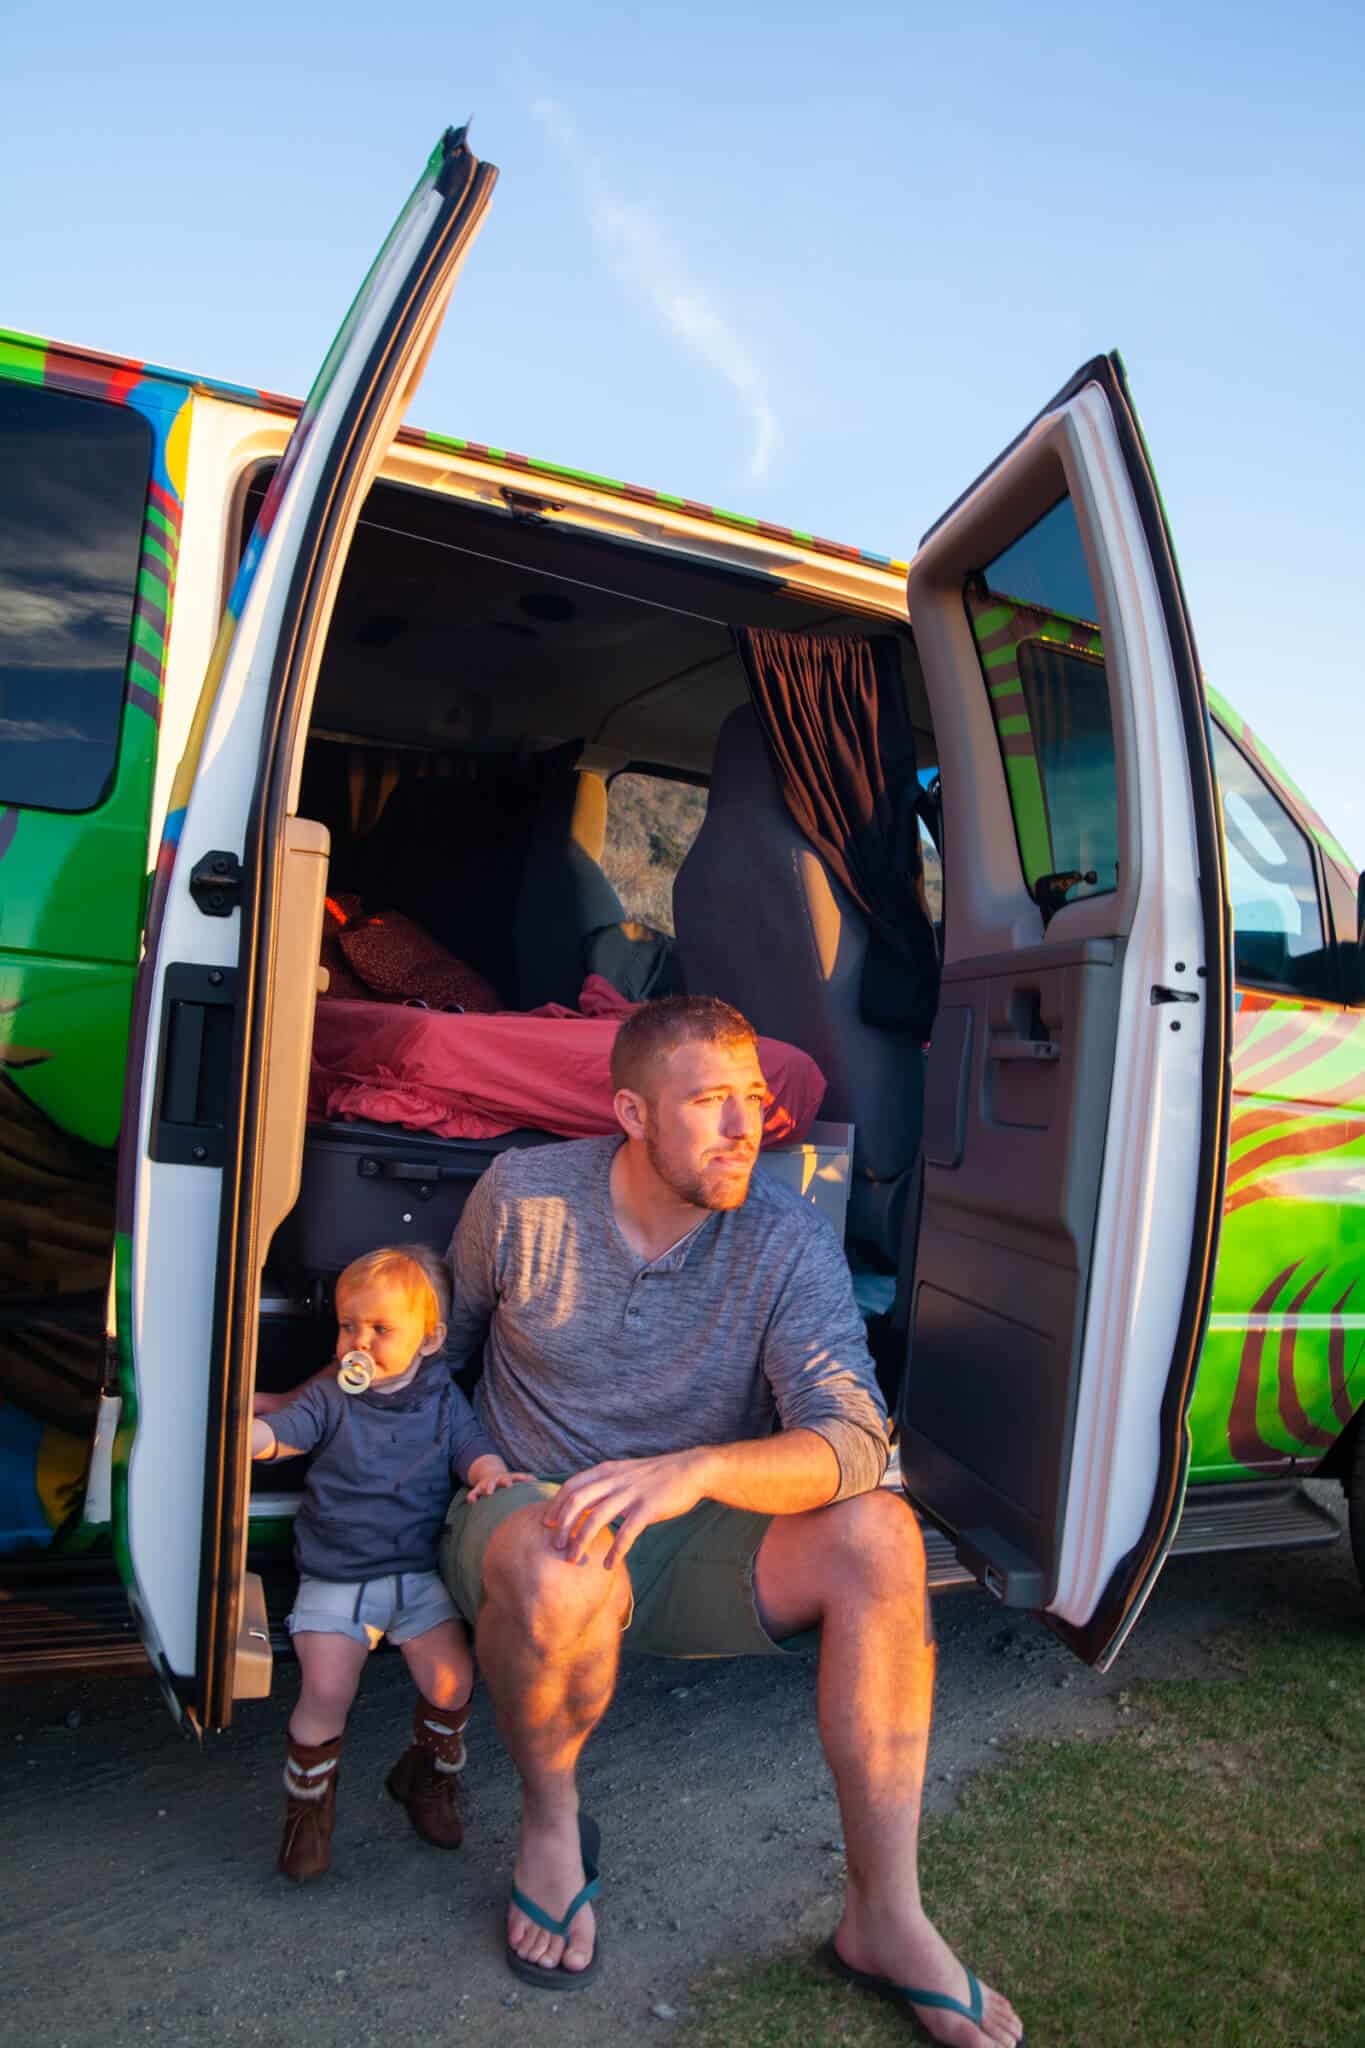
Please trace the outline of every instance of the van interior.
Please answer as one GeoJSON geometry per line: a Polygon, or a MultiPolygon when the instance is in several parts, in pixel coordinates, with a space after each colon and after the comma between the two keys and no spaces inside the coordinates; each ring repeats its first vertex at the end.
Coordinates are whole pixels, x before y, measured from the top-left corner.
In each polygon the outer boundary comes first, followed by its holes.
{"type": "MultiPolygon", "coordinates": [[[[573,1010],[595,965],[629,997],[683,989],[732,1001],[763,1035],[797,1045],[814,1059],[827,1083],[820,1118],[854,1126],[845,1245],[864,1312],[888,1329],[920,1142],[924,1037],[865,1023],[858,1004],[867,921],[789,816],[753,709],[732,626],[896,637],[920,783],[931,788],[937,759],[923,682],[909,626],[884,615],[833,609],[753,572],[571,531],[514,502],[505,513],[385,481],[372,488],[351,547],[325,649],[304,756],[298,812],[327,826],[330,995],[368,996],[334,941],[373,915],[407,918],[470,976],[471,1003],[522,1013],[552,1002],[573,1010]]],[[[331,1354],[331,1281],[359,1249],[407,1238],[444,1245],[468,1187],[502,1146],[551,1141],[534,1123],[486,1140],[445,1138],[368,1118],[317,1118],[315,1104],[306,1133],[302,1193],[275,1236],[266,1263],[257,1383],[275,1391],[298,1384],[331,1354]]],[[[920,826],[927,907],[941,921],[941,860],[926,799],[920,826]]],[[[241,511],[244,542],[269,479],[254,476],[241,511]]],[[[298,1484],[267,1464],[252,1474],[257,1493],[298,1484]]],[[[883,1377],[890,1391],[899,1362],[888,1356],[883,1377]]]]}

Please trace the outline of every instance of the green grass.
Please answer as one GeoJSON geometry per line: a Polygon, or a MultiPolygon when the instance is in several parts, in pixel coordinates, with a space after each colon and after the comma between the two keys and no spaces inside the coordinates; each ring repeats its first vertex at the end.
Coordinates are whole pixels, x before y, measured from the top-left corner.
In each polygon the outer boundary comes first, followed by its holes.
{"type": "MultiPolygon", "coordinates": [[[[1031,2048],[1108,2048],[1108,2044],[1196,2044],[1201,2048],[1356,2048],[1365,2043],[1365,1630],[1359,1621],[1306,1617],[1217,1645],[1225,1677],[1134,1686],[1128,1725],[1112,1739],[1019,1743],[1005,1767],[974,1779],[955,1814],[927,1822],[922,1856],[926,1899],[944,1931],[983,1976],[1007,1991],[1026,2022],[1031,2048]]],[[[910,2032],[901,2014],[824,1976],[807,1957],[786,1957],[717,1974],[696,1985],[687,2048],[800,2048],[906,2042],[910,2032]]]]}

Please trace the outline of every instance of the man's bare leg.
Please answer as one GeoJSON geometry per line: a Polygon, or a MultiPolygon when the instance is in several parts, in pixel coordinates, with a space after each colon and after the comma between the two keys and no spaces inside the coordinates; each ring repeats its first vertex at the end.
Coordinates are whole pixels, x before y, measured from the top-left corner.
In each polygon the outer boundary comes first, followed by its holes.
{"type": "MultiPolygon", "coordinates": [[[[930,1728],[935,1660],[919,1528],[906,1503],[890,1491],[880,1490],[814,1512],[774,1518],[759,1550],[754,1581],[764,1625],[778,1638],[820,1623],[821,1645],[817,1692],[819,1731],[840,1801],[848,1865],[845,1909],[836,1934],[837,1952],[853,1968],[968,2001],[965,1970],[923,1912],[918,1881],[919,1822],[930,1728]]],[[[919,2007],[916,2014],[936,2039],[955,2048],[1013,2048],[1023,2029],[1009,2002],[985,1986],[982,2026],[941,2010],[919,2007]]]]}
{"type": "MultiPolygon", "coordinates": [[[[523,1809],[515,1876],[518,1887],[558,1919],[585,1881],[579,1839],[575,1766],[586,1740],[605,1712],[615,1687],[622,1628],[629,1610],[629,1580],[623,1565],[606,1572],[600,1562],[612,1540],[606,1531],[583,1566],[570,1565],[552,1545],[540,1505],[511,1514],[490,1539],[484,1562],[484,1602],[477,1624],[477,1655],[504,1741],[522,1779],[523,1809]]],[[[518,1956],[547,1968],[583,1969],[593,1954],[595,1922],[590,1905],[577,1913],[566,1940],[551,1935],[513,1906],[509,1908],[508,1939],[518,1956]]]]}

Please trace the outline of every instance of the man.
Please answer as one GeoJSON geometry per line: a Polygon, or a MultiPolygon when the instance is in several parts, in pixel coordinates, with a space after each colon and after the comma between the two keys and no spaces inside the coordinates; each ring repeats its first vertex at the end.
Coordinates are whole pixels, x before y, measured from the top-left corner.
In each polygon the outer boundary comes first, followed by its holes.
{"type": "Polygon", "coordinates": [[[1008,2001],[977,1984],[924,1915],[917,1887],[917,1835],[935,1669],[921,1537],[906,1502],[879,1484],[886,1465],[886,1423],[840,1243],[814,1209],[754,1169],[766,1092],[753,1031],[739,1013],[713,998],[672,997],[646,1005],[620,1029],[612,1060],[621,1136],[504,1153],[473,1191],[452,1242],[451,1352],[485,1351],[476,1411],[511,1464],[544,1477],[451,1509],[441,1564],[456,1603],[477,1628],[478,1661],[523,1786],[523,1814],[507,1930],[509,1965],[522,1977],[562,1991],[581,1981],[595,1960],[593,1841],[580,1828],[575,1764],[611,1699],[621,1645],[662,1655],[771,1653],[819,1629],[818,1723],[841,1805],[848,1864],[847,1898],[830,1959],[848,1977],[904,2001],[932,2039],[964,2048],[1014,2048],[1023,2031],[1008,2001]]]}

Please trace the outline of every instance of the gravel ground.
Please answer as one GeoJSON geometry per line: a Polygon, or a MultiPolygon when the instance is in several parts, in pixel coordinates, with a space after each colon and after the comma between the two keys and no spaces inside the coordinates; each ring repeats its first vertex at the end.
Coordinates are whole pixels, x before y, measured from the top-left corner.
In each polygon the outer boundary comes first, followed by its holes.
{"type": "MultiPolygon", "coordinates": [[[[242,1708],[233,1729],[198,1749],[174,1732],[149,1681],[51,1682],[15,1690],[0,1707],[0,1810],[4,1816],[0,1918],[0,2040],[37,2048],[102,2048],[102,2043],[279,2044],[279,2048],[480,2042],[482,2048],[517,2048],[553,2039],[568,2048],[602,2048],[668,2032],[686,2009],[690,1982],[711,1966],[822,1936],[835,1921],[842,1861],[836,1807],[815,1743],[812,1661],[628,1662],[616,1700],[584,1763],[583,1792],[604,1834],[604,1960],[594,1989],[563,1998],[518,1988],[502,1964],[500,1922],[515,1830],[515,1781],[480,1699],[470,1728],[470,1835],[463,1853],[447,1857],[417,1842],[381,1780],[406,1738],[411,1694],[398,1658],[373,1660],[347,1737],[332,1874],[300,1890],[274,1874],[283,1732],[297,1683],[293,1666],[280,1667],[273,1700],[242,1708]]],[[[970,1591],[939,1601],[940,1681],[928,1800],[941,1809],[967,1773],[998,1761],[1015,1733],[1070,1739],[1117,1726],[1132,1679],[1211,1673],[1210,1637],[1229,1628],[1249,1631],[1286,1605],[1365,1615],[1345,1542],[1334,1549],[1174,1561],[1114,1672],[1099,1678],[1076,1663],[1045,1632],[970,1591]]]]}

